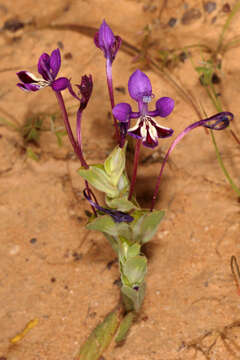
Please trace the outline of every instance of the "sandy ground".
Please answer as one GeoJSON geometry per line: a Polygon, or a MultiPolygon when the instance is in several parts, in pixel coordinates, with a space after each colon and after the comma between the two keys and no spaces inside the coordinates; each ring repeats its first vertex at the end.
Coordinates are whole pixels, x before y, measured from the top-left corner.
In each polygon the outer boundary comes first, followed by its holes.
{"type": "MultiPolygon", "coordinates": [[[[0,360],[72,360],[91,330],[119,303],[119,289],[115,284],[119,276],[117,264],[106,267],[116,257],[103,236],[85,230],[87,204],[82,195],[83,182],[76,172],[79,165],[65,136],[62,147],[58,146],[55,135],[49,132],[42,133],[38,146],[31,145],[32,150],[39,156],[39,162],[27,157],[22,136],[5,126],[0,127],[0,240],[0,360]],[[10,339],[23,330],[27,323],[37,317],[38,323],[18,344],[10,345],[10,339]]],[[[145,249],[149,259],[146,296],[141,313],[122,348],[111,345],[104,355],[105,360],[186,360],[194,359],[228,360],[240,358],[240,299],[230,268],[231,255],[240,256],[239,229],[239,203],[236,195],[230,188],[217,162],[211,139],[201,128],[184,139],[174,152],[166,169],[156,208],[166,209],[166,215],[155,238],[145,249]]],[[[211,13],[203,9],[204,2],[191,0],[186,2],[174,0],[164,2],[124,0],[120,1],[92,0],[64,1],[2,0],[0,4],[1,24],[2,30],[0,35],[1,61],[0,117],[23,124],[30,115],[45,114],[47,126],[50,114],[56,114],[58,127],[62,125],[55,99],[49,88],[35,94],[26,94],[16,87],[16,71],[26,69],[35,72],[38,58],[42,52],[50,52],[60,45],[63,56],[61,75],[72,77],[74,83],[79,82],[82,75],[92,73],[94,80],[94,94],[84,115],[83,128],[83,146],[88,163],[102,162],[114,145],[111,121],[108,116],[109,108],[102,53],[94,46],[91,36],[69,30],[54,30],[41,27],[51,24],[76,24],[97,29],[104,18],[123,39],[134,46],[140,47],[146,25],[150,23],[152,32],[150,52],[155,56],[159,49],[183,47],[189,44],[204,43],[214,48],[228,13],[222,10],[225,2],[219,0],[211,13]],[[6,20],[17,19],[24,25],[18,29],[6,30],[6,20]],[[171,18],[178,19],[173,27],[168,24],[171,18]]],[[[188,125],[198,119],[194,109],[183,99],[172,85],[153,70],[145,70],[151,79],[155,97],[170,96],[176,100],[175,110],[167,120],[160,120],[162,124],[174,128],[175,136],[188,125]]],[[[220,90],[224,108],[236,114],[233,129],[240,134],[238,110],[240,74],[239,67],[240,48],[235,47],[225,54],[222,68],[220,90]]],[[[142,149],[137,189],[137,194],[142,206],[148,206],[163,155],[173,139],[165,139],[154,152],[142,149]]],[[[170,71],[211,115],[216,112],[200,84],[189,57],[170,71]]],[[[215,134],[225,163],[235,182],[239,185],[240,163],[239,148],[227,131],[215,134]]],[[[127,91],[127,82],[131,73],[138,66],[125,51],[120,51],[114,64],[113,73],[115,87],[125,87],[126,94],[116,91],[116,102],[130,101],[127,91]]],[[[239,16],[237,14],[226,36],[230,39],[239,34],[239,16]]],[[[77,104],[66,94],[66,101],[73,114],[77,104]]],[[[193,62],[199,66],[202,53],[193,50],[193,62]]],[[[75,118],[72,114],[71,120],[74,127],[75,118]]],[[[230,7],[236,2],[229,1],[230,7]]]]}

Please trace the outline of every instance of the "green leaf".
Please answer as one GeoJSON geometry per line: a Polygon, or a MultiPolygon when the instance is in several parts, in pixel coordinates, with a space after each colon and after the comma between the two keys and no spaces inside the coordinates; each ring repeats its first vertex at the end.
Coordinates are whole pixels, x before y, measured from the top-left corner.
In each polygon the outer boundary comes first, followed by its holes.
{"type": "Polygon", "coordinates": [[[137,209],[137,206],[136,206],[130,201],[125,197],[119,198],[121,197],[110,199],[112,198],[106,197],[105,201],[108,207],[113,208],[111,209],[116,209],[120,211],[127,212],[133,209],[137,209]]]}
{"type": "Polygon", "coordinates": [[[111,183],[116,187],[122,174],[125,168],[125,156],[127,142],[123,148],[118,147],[117,145],[105,161],[104,164],[104,168],[107,174],[110,178],[111,179],[111,183]]]}
{"type": "Polygon", "coordinates": [[[127,256],[128,258],[135,257],[138,255],[139,255],[141,247],[142,246],[136,243],[134,244],[130,246],[129,245],[127,256]]]}
{"type": "Polygon", "coordinates": [[[130,311],[123,319],[120,324],[117,335],[115,339],[115,341],[117,344],[121,343],[125,340],[129,330],[132,325],[133,322],[136,315],[134,312],[130,311]]]}
{"type": "Polygon", "coordinates": [[[116,311],[109,314],[104,320],[104,321],[97,326],[90,335],[86,341],[82,346],[75,360],[98,360],[104,351],[110,343],[119,325],[118,312],[116,311]]]}
{"type": "Polygon", "coordinates": [[[154,236],[161,221],[165,213],[164,211],[155,211],[151,212],[142,210],[143,211],[135,211],[132,215],[135,219],[131,225],[131,226],[133,233],[133,241],[139,242],[139,243],[143,244],[149,241],[154,236]]]}
{"type": "Polygon", "coordinates": [[[88,170],[82,167],[78,170],[78,173],[86,180],[97,189],[107,194],[108,196],[112,197],[116,197],[120,194],[119,193],[118,189],[111,183],[111,179],[110,178],[106,173],[102,164],[99,164],[95,165],[91,165],[88,170]]]}
{"type": "MultiPolygon", "coordinates": [[[[141,245],[136,243],[132,245],[130,244],[125,240],[124,241],[120,241],[118,247],[119,250],[118,251],[119,259],[122,264],[123,267],[126,261],[126,260],[132,257],[135,257],[140,254],[141,245]]],[[[128,283],[129,285],[129,281],[127,279],[123,279],[128,283]]],[[[121,237],[120,240],[122,240],[121,237]]]]}
{"type": "Polygon", "coordinates": [[[132,238],[131,237],[131,233],[130,228],[128,224],[123,222],[121,223],[115,223],[111,216],[109,215],[102,215],[104,216],[99,216],[92,221],[88,223],[86,227],[91,230],[94,230],[102,232],[114,237],[122,237],[128,239],[132,238]]]}
{"type": "MultiPolygon", "coordinates": [[[[133,306],[134,310],[138,312],[141,306],[144,299],[145,291],[145,283],[142,283],[137,291],[128,286],[123,285],[121,289],[122,294],[128,299],[123,301],[129,304],[129,299],[133,304],[133,306]]],[[[127,306],[130,307],[130,305],[127,306]]]]}
{"type": "Polygon", "coordinates": [[[124,195],[128,196],[129,186],[129,181],[127,175],[124,173],[123,173],[120,178],[118,184],[118,189],[120,193],[121,196],[125,196],[124,195]]]}
{"type": "MultiPolygon", "coordinates": [[[[132,285],[136,284],[140,284],[143,282],[147,269],[147,261],[146,257],[138,255],[137,256],[126,259],[128,260],[123,265],[122,267],[124,276],[127,278],[128,282],[132,285]]],[[[123,281],[124,283],[124,278],[123,281]]]]}

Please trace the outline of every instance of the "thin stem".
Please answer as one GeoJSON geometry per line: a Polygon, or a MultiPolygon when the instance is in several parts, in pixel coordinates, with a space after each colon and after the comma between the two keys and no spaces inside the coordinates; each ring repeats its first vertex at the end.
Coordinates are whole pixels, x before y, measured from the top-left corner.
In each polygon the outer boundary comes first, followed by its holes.
{"type": "Polygon", "coordinates": [[[89,167],[85,160],[83,156],[82,149],[82,145],[81,130],[81,126],[82,110],[79,109],[77,113],[76,131],[77,133],[77,142],[79,151],[79,155],[81,156],[80,160],[83,167],[87,169],[89,167]]]}
{"type": "Polygon", "coordinates": [[[89,167],[88,166],[83,156],[81,148],[78,145],[73,135],[68,117],[68,116],[63,98],[61,92],[58,92],[54,91],[60,108],[61,110],[65,126],[70,141],[76,154],[80,160],[82,166],[87,169],[89,167]]]}
{"type": "MultiPolygon", "coordinates": [[[[81,141],[78,143],[76,142],[72,132],[65,105],[61,92],[56,92],[54,91],[60,108],[63,116],[64,122],[68,135],[70,141],[76,154],[80,160],[81,164],[84,168],[88,169],[89,167],[84,158],[82,153],[81,146],[81,141]]],[[[89,195],[90,194],[93,193],[92,192],[87,181],[85,179],[85,185],[89,195]]],[[[96,210],[92,205],[91,207],[95,216],[97,216],[96,210]]],[[[78,141],[81,140],[81,135],[79,134],[78,135],[78,141]]],[[[81,122],[81,117],[80,115],[80,120],[76,120],[81,122]]],[[[78,132],[80,132],[80,130],[78,130],[78,132]]],[[[80,129],[80,125],[79,128],[80,129]]]]}
{"type": "Polygon", "coordinates": [[[136,181],[137,170],[138,166],[139,158],[140,148],[142,143],[142,139],[137,139],[135,149],[134,161],[133,172],[131,182],[130,189],[129,193],[128,200],[131,200],[132,195],[134,190],[134,188],[136,181]]]}
{"type": "MultiPolygon", "coordinates": [[[[108,58],[106,61],[106,73],[108,89],[111,106],[112,110],[113,109],[115,105],[113,89],[112,72],[112,64],[110,60],[108,58]]],[[[114,125],[116,134],[117,141],[119,144],[121,143],[120,138],[119,130],[117,121],[115,117],[113,116],[114,121],[114,125]]]]}
{"type": "Polygon", "coordinates": [[[214,144],[216,155],[220,166],[228,181],[232,188],[237,194],[239,197],[240,195],[240,190],[233,181],[230,176],[223,163],[218,147],[216,142],[215,137],[212,130],[210,130],[211,135],[213,144],[214,144]]]}

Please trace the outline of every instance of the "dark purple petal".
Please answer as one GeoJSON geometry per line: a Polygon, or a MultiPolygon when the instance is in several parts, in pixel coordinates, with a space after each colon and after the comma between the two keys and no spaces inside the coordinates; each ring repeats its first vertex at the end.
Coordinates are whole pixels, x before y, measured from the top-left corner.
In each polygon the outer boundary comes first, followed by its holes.
{"type": "Polygon", "coordinates": [[[174,132],[173,129],[161,126],[155,122],[156,121],[151,120],[152,125],[154,126],[157,131],[158,138],[164,138],[172,136],[173,132],[174,132]]]}
{"type": "Polygon", "coordinates": [[[17,75],[20,81],[25,84],[35,83],[39,80],[34,76],[35,75],[27,71],[21,71],[17,73],[17,75]]]}
{"type": "Polygon", "coordinates": [[[23,90],[28,92],[33,91],[33,92],[38,91],[41,87],[39,85],[35,84],[30,84],[18,83],[17,86],[23,90]]]}
{"type": "Polygon", "coordinates": [[[122,122],[128,122],[130,118],[131,110],[131,106],[127,103],[119,103],[113,108],[112,112],[115,118],[122,122]]]}
{"type": "Polygon", "coordinates": [[[149,128],[147,128],[147,132],[146,139],[144,139],[142,143],[145,147],[154,148],[158,145],[158,141],[157,138],[155,139],[150,135],[149,128]]]}
{"type": "Polygon", "coordinates": [[[55,79],[60,69],[61,63],[61,58],[60,51],[57,47],[51,54],[50,59],[50,67],[53,79],[55,79]]]}
{"type": "Polygon", "coordinates": [[[115,41],[110,50],[111,52],[111,58],[112,62],[114,60],[117,53],[121,45],[122,41],[121,37],[119,36],[115,36],[115,41]]]}
{"type": "Polygon", "coordinates": [[[141,132],[141,128],[143,125],[144,124],[143,120],[139,120],[135,125],[136,126],[134,126],[128,130],[128,134],[138,139],[142,138],[141,132]]]}
{"type": "Polygon", "coordinates": [[[45,80],[50,81],[48,80],[53,80],[53,79],[50,72],[50,57],[47,53],[43,53],[40,57],[38,63],[38,71],[42,76],[45,80]]]}
{"type": "Polygon", "coordinates": [[[138,70],[136,70],[130,77],[128,83],[128,87],[129,93],[132,98],[137,101],[142,101],[144,96],[148,97],[152,95],[152,88],[151,83],[148,77],[142,71],[138,70]]]}
{"type": "Polygon", "coordinates": [[[156,103],[156,110],[158,110],[158,115],[162,117],[165,117],[169,115],[172,111],[174,107],[174,100],[171,98],[167,97],[163,97],[159,99],[158,99],[156,103]]]}
{"type": "Polygon", "coordinates": [[[82,96],[80,100],[81,106],[80,104],[80,109],[83,110],[87,105],[92,93],[93,85],[92,77],[93,76],[89,75],[90,76],[84,75],[81,80],[81,84],[76,86],[80,89],[79,90],[81,95],[82,96]]]}

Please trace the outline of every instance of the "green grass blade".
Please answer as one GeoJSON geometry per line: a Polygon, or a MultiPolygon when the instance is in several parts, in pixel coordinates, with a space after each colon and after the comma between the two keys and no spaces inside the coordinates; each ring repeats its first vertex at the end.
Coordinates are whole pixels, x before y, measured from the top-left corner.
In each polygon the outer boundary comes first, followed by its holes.
{"type": "Polygon", "coordinates": [[[132,325],[133,322],[136,314],[133,312],[129,312],[124,318],[121,323],[119,327],[117,335],[115,341],[117,344],[121,344],[125,340],[129,330],[132,325]]]}
{"type": "Polygon", "coordinates": [[[75,360],[98,360],[106,348],[107,348],[116,332],[119,325],[118,311],[115,311],[106,316],[103,322],[98,325],[97,326],[90,335],[86,341],[82,346],[75,360]]]}

